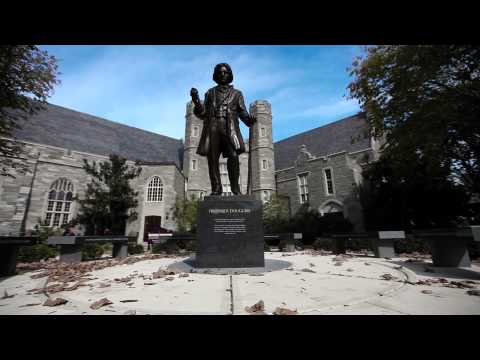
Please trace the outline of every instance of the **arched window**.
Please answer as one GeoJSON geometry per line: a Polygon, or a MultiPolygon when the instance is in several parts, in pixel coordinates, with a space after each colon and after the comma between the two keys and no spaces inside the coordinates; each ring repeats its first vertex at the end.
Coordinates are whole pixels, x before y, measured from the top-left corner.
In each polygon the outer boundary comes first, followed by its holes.
{"type": "Polygon", "coordinates": [[[163,184],[159,176],[154,176],[149,182],[147,187],[147,191],[146,202],[161,202],[163,199],[163,184]]]}
{"type": "Polygon", "coordinates": [[[73,200],[73,185],[67,178],[60,178],[51,184],[48,196],[46,210],[44,221],[44,226],[57,227],[68,223],[71,218],[71,214],[72,208],[71,204],[73,200]]]}

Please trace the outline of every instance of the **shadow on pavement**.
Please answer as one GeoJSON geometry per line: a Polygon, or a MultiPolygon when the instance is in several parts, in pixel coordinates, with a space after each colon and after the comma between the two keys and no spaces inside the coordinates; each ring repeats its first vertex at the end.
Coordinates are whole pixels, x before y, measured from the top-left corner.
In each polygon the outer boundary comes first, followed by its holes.
{"type": "Polygon", "coordinates": [[[398,260],[391,261],[391,263],[404,266],[404,267],[412,271],[417,275],[435,278],[446,278],[468,280],[480,280],[480,272],[476,271],[472,269],[463,268],[445,267],[436,267],[428,262],[424,262],[420,260],[411,262],[398,260]]]}

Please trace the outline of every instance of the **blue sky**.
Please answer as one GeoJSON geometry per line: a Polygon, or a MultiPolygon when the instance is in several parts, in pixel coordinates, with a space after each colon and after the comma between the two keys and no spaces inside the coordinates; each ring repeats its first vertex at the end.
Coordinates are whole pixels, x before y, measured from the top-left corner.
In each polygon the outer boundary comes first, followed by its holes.
{"type": "MultiPolygon", "coordinates": [[[[356,113],[360,110],[357,101],[347,99],[347,86],[350,80],[347,69],[352,63],[354,56],[362,54],[361,46],[251,46],[226,46],[222,45],[174,46],[101,46],[57,45],[53,46],[39,46],[58,58],[61,84],[57,86],[49,102],[83,112],[178,139],[184,137],[185,113],[191,87],[196,87],[203,98],[203,94],[215,84],[212,79],[213,68],[217,63],[226,62],[230,64],[234,73],[234,87],[243,91],[247,107],[255,100],[266,100],[271,103],[273,116],[273,135],[275,141],[315,128],[356,113]]],[[[248,129],[242,125],[242,133],[247,137],[248,129]]]]}

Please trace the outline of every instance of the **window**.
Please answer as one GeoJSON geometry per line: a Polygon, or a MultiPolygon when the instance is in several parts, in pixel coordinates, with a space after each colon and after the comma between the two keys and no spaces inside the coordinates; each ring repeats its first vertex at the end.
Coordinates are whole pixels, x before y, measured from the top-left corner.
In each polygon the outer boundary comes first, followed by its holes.
{"type": "Polygon", "coordinates": [[[228,196],[232,195],[228,174],[227,164],[225,163],[221,163],[219,169],[220,169],[220,173],[222,186],[223,191],[222,195],[224,196],[228,196]]]}
{"type": "Polygon", "coordinates": [[[147,193],[146,202],[161,202],[163,199],[163,184],[159,176],[154,176],[150,181],[148,184],[147,189],[147,193]]]}
{"type": "Polygon", "coordinates": [[[192,161],[192,170],[196,170],[197,168],[197,161],[198,160],[194,159],[192,161]]]}
{"type": "Polygon", "coordinates": [[[325,183],[326,187],[325,187],[327,196],[328,195],[333,195],[334,193],[333,178],[332,169],[328,168],[326,169],[324,169],[325,183]]]}
{"type": "Polygon", "coordinates": [[[64,178],[60,178],[51,185],[48,195],[46,210],[44,221],[44,226],[55,227],[67,224],[70,218],[72,207],[71,205],[73,200],[73,184],[68,180],[64,178]]]}
{"type": "Polygon", "coordinates": [[[199,133],[199,127],[197,126],[193,126],[193,137],[198,137],[199,133]]]}
{"type": "Polygon", "coordinates": [[[266,129],[265,127],[261,127],[261,137],[266,137],[266,129]]]}
{"type": "Polygon", "coordinates": [[[268,164],[267,160],[262,160],[262,166],[263,170],[269,169],[268,168],[268,164]]]}
{"type": "Polygon", "coordinates": [[[300,203],[302,204],[308,202],[308,187],[307,178],[308,174],[303,174],[298,176],[299,189],[300,199],[300,203]]]}
{"type": "Polygon", "coordinates": [[[270,196],[269,191],[265,190],[263,192],[263,201],[264,203],[269,201],[270,200],[270,196]]]}
{"type": "Polygon", "coordinates": [[[201,191],[199,196],[200,200],[204,200],[204,198],[206,194],[206,192],[205,191],[201,191]]]}

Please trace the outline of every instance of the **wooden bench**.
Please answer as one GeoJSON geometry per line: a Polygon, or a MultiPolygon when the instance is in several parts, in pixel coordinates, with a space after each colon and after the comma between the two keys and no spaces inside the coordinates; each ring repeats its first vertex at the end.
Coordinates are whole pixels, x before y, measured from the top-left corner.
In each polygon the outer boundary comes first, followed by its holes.
{"type": "Polygon", "coordinates": [[[128,242],[133,240],[134,237],[109,235],[107,236],[52,236],[47,239],[47,245],[56,245],[60,246],[60,262],[73,263],[82,261],[82,248],[85,243],[113,243],[113,250],[112,254],[114,258],[122,258],[128,256],[128,242]]]}
{"type": "Polygon", "coordinates": [[[38,236],[0,236],[0,276],[4,276],[15,275],[16,271],[16,267],[18,250],[20,246],[29,246],[37,244],[39,240],[38,236]]]}

